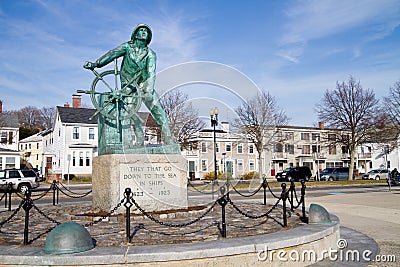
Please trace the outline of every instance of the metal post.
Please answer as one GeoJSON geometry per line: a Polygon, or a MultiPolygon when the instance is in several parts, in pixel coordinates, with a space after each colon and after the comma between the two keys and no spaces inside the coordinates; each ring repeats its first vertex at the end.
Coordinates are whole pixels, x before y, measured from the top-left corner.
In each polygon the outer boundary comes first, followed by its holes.
{"type": "Polygon", "coordinates": [[[266,178],[263,178],[262,187],[263,187],[264,195],[264,205],[266,205],[267,200],[266,193],[267,183],[266,178]]]}
{"type": "Polygon", "coordinates": [[[25,197],[23,206],[22,206],[25,211],[25,215],[24,234],[24,239],[23,243],[24,245],[28,245],[29,241],[28,242],[29,228],[29,212],[33,205],[31,197],[31,193],[28,189],[25,193],[25,197]]]}
{"type": "Polygon", "coordinates": [[[286,190],[286,183],[282,183],[281,185],[282,189],[281,198],[282,196],[283,206],[283,226],[286,227],[287,227],[287,216],[286,212],[287,214],[286,204],[287,194],[288,192],[286,190]]]}
{"type": "Polygon", "coordinates": [[[125,195],[126,201],[124,205],[126,208],[126,242],[129,243],[130,241],[130,209],[132,205],[131,201],[130,200],[131,190],[130,188],[126,188],[125,191],[125,195]]]}
{"type": "Polygon", "coordinates": [[[291,179],[291,183],[290,187],[291,197],[290,202],[291,206],[291,210],[293,213],[294,209],[294,195],[295,185],[293,179],[291,179]]]}
{"type": "MultiPolygon", "coordinates": [[[[12,183],[9,183],[8,186],[8,211],[11,211],[12,199],[12,183]]],[[[7,193],[6,192],[6,197],[7,197],[7,193]]],[[[7,202],[7,198],[6,199],[6,204],[7,202]]]]}
{"type": "Polygon", "coordinates": [[[216,125],[217,124],[213,123],[213,148],[214,166],[214,179],[212,185],[212,197],[214,200],[214,188],[215,182],[217,179],[217,167],[216,150],[216,125]]]}
{"type": "Polygon", "coordinates": [[[58,206],[59,202],[59,190],[60,192],[58,184],[59,183],[57,180],[56,185],[57,183],[56,188],[56,203],[58,206]]]}
{"type": "Polygon", "coordinates": [[[303,180],[301,180],[301,186],[302,184],[301,193],[302,211],[302,217],[305,221],[306,218],[305,203],[305,192],[306,188],[305,181],[303,180]]]}
{"type": "Polygon", "coordinates": [[[215,109],[211,109],[210,111],[211,125],[213,128],[213,143],[214,169],[214,178],[212,182],[212,199],[214,199],[214,184],[216,183],[217,179],[217,168],[216,149],[216,127],[218,124],[218,108],[215,107],[215,109]]]}
{"type": "Polygon", "coordinates": [[[53,192],[53,206],[57,205],[56,204],[56,186],[57,188],[56,184],[56,180],[53,180],[52,186],[53,192]]]}
{"type": "Polygon", "coordinates": [[[218,203],[221,205],[222,219],[222,227],[221,236],[224,238],[226,238],[226,218],[225,206],[226,206],[228,202],[225,195],[223,195],[218,199],[218,203]]]}

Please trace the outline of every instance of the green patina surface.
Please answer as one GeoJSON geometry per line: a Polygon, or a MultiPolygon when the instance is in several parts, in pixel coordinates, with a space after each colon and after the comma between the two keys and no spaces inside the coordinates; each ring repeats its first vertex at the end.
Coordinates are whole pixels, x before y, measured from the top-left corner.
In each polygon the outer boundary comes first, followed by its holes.
{"type": "Polygon", "coordinates": [[[98,154],[143,154],[147,153],[162,154],[179,154],[180,150],[178,145],[174,143],[165,111],[160,103],[158,95],[154,88],[156,73],[156,54],[148,46],[152,37],[152,30],[146,24],[139,24],[133,31],[130,40],[109,51],[94,62],[85,61],[84,68],[92,70],[96,77],[93,82],[90,91],[77,91],[90,94],[92,102],[97,110],[99,135],[99,143],[98,154]],[[138,112],[142,102],[147,107],[161,131],[164,140],[163,145],[149,147],[144,145],[143,120],[139,117],[138,112]],[[114,61],[114,69],[99,74],[96,70],[114,61]],[[113,87],[106,81],[107,75],[115,76],[115,83],[113,87]],[[110,91],[102,92],[96,88],[103,84],[110,91]],[[117,58],[123,58],[119,71],[117,62],[117,58]]]}

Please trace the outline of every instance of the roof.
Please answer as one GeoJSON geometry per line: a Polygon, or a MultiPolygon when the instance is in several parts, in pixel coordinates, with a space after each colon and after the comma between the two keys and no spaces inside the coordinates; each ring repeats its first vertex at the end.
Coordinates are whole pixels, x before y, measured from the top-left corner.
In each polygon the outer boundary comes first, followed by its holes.
{"type": "Polygon", "coordinates": [[[0,113],[0,128],[3,127],[15,128],[19,128],[19,124],[18,115],[15,113],[0,113]]]}
{"type": "MultiPolygon", "coordinates": [[[[81,108],[77,108],[65,107],[58,106],[57,109],[59,115],[62,123],[74,123],[93,124],[97,124],[97,115],[93,117],[93,119],[92,120],[88,119],[93,116],[96,111],[96,109],[81,108]]],[[[150,127],[158,127],[154,119],[150,114],[149,112],[138,112],[140,117],[144,122],[145,120],[145,126],[150,127]]]]}
{"type": "Polygon", "coordinates": [[[57,110],[60,117],[62,123],[72,123],[93,124],[97,124],[97,116],[90,120],[91,116],[92,117],[96,111],[96,109],[81,108],[77,108],[63,107],[57,106],[57,110]]]}
{"type": "Polygon", "coordinates": [[[20,143],[37,142],[42,140],[42,135],[41,133],[43,132],[39,132],[39,133],[33,135],[25,138],[19,141],[19,143],[20,143]]]}
{"type": "Polygon", "coordinates": [[[0,154],[7,154],[22,155],[22,152],[14,150],[3,148],[0,147],[0,154]]]}

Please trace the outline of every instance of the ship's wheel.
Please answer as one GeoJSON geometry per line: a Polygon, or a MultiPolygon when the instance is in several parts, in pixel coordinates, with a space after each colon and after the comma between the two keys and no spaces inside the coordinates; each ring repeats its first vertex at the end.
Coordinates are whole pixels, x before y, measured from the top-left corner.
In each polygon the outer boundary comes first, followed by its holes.
{"type": "Polygon", "coordinates": [[[136,89],[138,86],[136,81],[140,73],[128,80],[128,83],[121,88],[121,73],[118,69],[117,60],[114,60],[114,70],[109,70],[99,73],[95,70],[92,71],[96,77],[94,79],[89,90],[77,90],[78,93],[84,93],[89,94],[93,105],[97,110],[92,118],[98,114],[100,114],[104,117],[116,121],[117,129],[119,133],[122,121],[135,117],[140,120],[138,112],[142,102],[142,96],[141,91],[136,89]]]}

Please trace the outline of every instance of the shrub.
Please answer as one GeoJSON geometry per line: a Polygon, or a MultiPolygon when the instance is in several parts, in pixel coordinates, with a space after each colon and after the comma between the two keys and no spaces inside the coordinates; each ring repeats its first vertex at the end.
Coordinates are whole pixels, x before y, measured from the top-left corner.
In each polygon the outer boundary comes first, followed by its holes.
{"type": "Polygon", "coordinates": [[[69,178],[69,180],[75,179],[73,178],[77,177],[73,174],[69,174],[69,176],[70,177],[68,177],[68,174],[64,174],[64,180],[68,180],[68,179],[69,178]]]}
{"type": "MultiPolygon", "coordinates": [[[[203,177],[205,178],[203,179],[210,180],[214,180],[214,171],[206,173],[203,177]]],[[[224,177],[225,177],[223,172],[219,171],[217,173],[217,179],[224,179],[224,177]]]]}
{"type": "Polygon", "coordinates": [[[249,172],[242,175],[240,177],[241,180],[247,180],[258,179],[259,177],[258,173],[254,171],[250,172],[249,172]]]}

